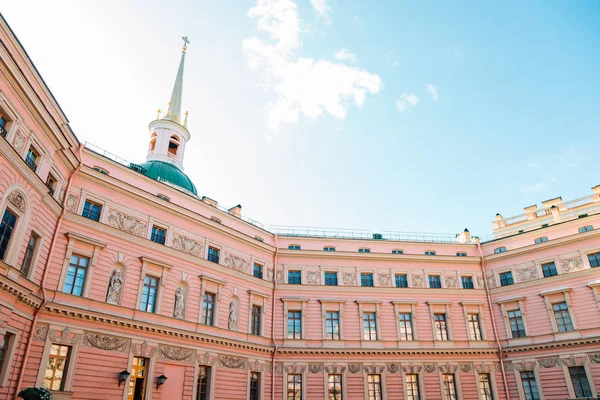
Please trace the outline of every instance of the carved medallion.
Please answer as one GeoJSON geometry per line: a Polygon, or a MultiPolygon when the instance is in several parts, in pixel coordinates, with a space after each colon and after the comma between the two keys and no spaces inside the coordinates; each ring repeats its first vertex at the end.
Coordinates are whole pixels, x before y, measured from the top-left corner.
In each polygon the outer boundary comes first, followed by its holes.
{"type": "Polygon", "coordinates": [[[534,279],[538,278],[537,267],[533,266],[530,267],[518,270],[518,276],[520,281],[525,281],[534,279]]]}
{"type": "Polygon", "coordinates": [[[537,360],[540,367],[545,368],[552,368],[557,366],[559,362],[558,357],[546,357],[537,360]]]}
{"type": "Polygon", "coordinates": [[[34,339],[45,341],[48,333],[48,325],[41,324],[37,324],[35,328],[34,335],[34,339]]]}
{"type": "Polygon", "coordinates": [[[390,275],[388,274],[378,274],[378,281],[380,286],[390,286],[390,275]]]}
{"type": "Polygon", "coordinates": [[[397,373],[400,369],[400,364],[396,363],[387,363],[386,366],[387,371],[390,373],[397,373]]]}
{"type": "Polygon", "coordinates": [[[323,371],[323,364],[321,363],[317,363],[315,364],[309,364],[308,366],[309,372],[315,374],[322,373],[323,371]]]}
{"type": "Polygon", "coordinates": [[[425,363],[423,366],[425,371],[428,373],[432,373],[435,372],[436,368],[436,364],[434,363],[425,363]]]}
{"type": "Polygon", "coordinates": [[[173,233],[172,245],[174,248],[197,257],[201,257],[203,255],[203,251],[204,245],[197,241],[176,233],[173,233]]]}
{"type": "Polygon", "coordinates": [[[21,150],[22,147],[26,139],[21,130],[17,130],[13,139],[13,146],[17,151],[21,150]]]}
{"type": "Polygon", "coordinates": [[[282,374],[283,372],[283,364],[281,363],[276,363],[274,368],[275,374],[282,374]]]}
{"type": "Polygon", "coordinates": [[[460,371],[467,373],[465,372],[470,372],[472,368],[472,365],[469,363],[463,363],[459,364],[460,371]]]}
{"type": "Polygon", "coordinates": [[[125,352],[129,352],[129,341],[127,340],[109,336],[100,334],[92,334],[86,333],[84,336],[84,343],[89,346],[97,348],[103,350],[125,352]]]}
{"type": "Polygon", "coordinates": [[[348,364],[348,368],[349,372],[354,373],[354,374],[362,372],[362,364],[358,363],[351,363],[353,364],[348,364]]]}
{"type": "Polygon", "coordinates": [[[126,232],[139,236],[144,237],[146,233],[146,223],[132,216],[125,214],[121,212],[110,209],[109,211],[108,222],[109,225],[126,232]]]}
{"type": "Polygon", "coordinates": [[[14,191],[10,193],[8,197],[8,201],[20,211],[25,213],[25,201],[24,197],[22,193],[18,191],[14,191]]]}
{"type": "Polygon", "coordinates": [[[228,368],[232,368],[236,369],[245,368],[247,359],[230,356],[227,356],[221,355],[220,357],[219,355],[219,360],[220,364],[228,368]]]}
{"type": "Polygon", "coordinates": [[[589,360],[590,358],[591,363],[596,364],[600,364],[600,353],[592,353],[588,354],[589,360]]]}
{"type": "Polygon", "coordinates": [[[411,279],[412,281],[412,286],[415,287],[423,287],[423,276],[421,275],[412,275],[411,279]]]}
{"type": "Polygon", "coordinates": [[[583,268],[583,264],[581,258],[569,258],[571,259],[566,259],[561,261],[561,266],[562,264],[563,271],[568,272],[575,271],[583,268]]]}
{"type": "Polygon", "coordinates": [[[320,272],[318,271],[307,271],[306,274],[306,280],[308,284],[318,284],[320,280],[320,272]]]}
{"type": "Polygon", "coordinates": [[[342,278],[343,282],[345,286],[352,286],[356,285],[356,273],[344,272],[342,278]]]}

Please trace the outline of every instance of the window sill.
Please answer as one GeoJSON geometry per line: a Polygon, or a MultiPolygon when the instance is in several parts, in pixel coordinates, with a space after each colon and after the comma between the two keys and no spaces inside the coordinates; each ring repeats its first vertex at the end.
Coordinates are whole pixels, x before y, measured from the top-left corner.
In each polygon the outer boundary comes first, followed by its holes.
{"type": "Polygon", "coordinates": [[[581,336],[579,330],[575,329],[575,330],[564,332],[555,332],[553,333],[555,340],[564,340],[580,338],[581,336]]]}

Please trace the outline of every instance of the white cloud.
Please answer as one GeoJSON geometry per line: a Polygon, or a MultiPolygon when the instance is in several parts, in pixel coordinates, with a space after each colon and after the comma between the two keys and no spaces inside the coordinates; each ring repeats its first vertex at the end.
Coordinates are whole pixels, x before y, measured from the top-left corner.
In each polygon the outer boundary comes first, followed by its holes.
{"type": "Polygon", "coordinates": [[[532,161],[529,161],[527,164],[528,167],[531,168],[538,168],[539,166],[540,165],[532,161]]]}
{"type": "Polygon", "coordinates": [[[398,111],[403,112],[406,110],[407,106],[416,106],[420,101],[419,97],[413,94],[402,94],[399,99],[396,103],[396,107],[398,111]]]}
{"type": "Polygon", "coordinates": [[[546,187],[546,184],[542,182],[538,182],[530,185],[526,185],[522,184],[519,189],[520,192],[536,192],[546,187]]]}
{"type": "Polygon", "coordinates": [[[428,83],[425,85],[425,89],[426,91],[434,101],[438,101],[439,96],[438,95],[438,88],[434,85],[430,83],[428,83]]]}
{"type": "Polygon", "coordinates": [[[322,16],[326,18],[327,18],[327,14],[332,11],[331,7],[328,6],[327,3],[328,0],[310,0],[310,2],[314,9],[322,16]]]}
{"type": "Polygon", "coordinates": [[[358,62],[358,58],[357,58],[356,54],[353,53],[345,49],[341,49],[334,54],[334,56],[337,60],[344,61],[348,61],[354,63],[358,62]]]}
{"type": "Polygon", "coordinates": [[[250,68],[260,71],[264,80],[262,87],[274,93],[276,99],[267,105],[267,125],[273,130],[278,130],[282,123],[297,123],[301,115],[311,119],[315,119],[327,113],[342,120],[346,117],[348,104],[353,100],[357,107],[361,108],[368,93],[376,93],[381,90],[382,82],[380,77],[363,69],[329,61],[300,57],[296,54],[301,45],[299,37],[300,21],[296,4],[290,0],[257,0],[256,5],[249,10],[248,17],[258,18],[257,27],[270,35],[271,41],[266,41],[256,36],[243,40],[243,48],[250,68]]]}

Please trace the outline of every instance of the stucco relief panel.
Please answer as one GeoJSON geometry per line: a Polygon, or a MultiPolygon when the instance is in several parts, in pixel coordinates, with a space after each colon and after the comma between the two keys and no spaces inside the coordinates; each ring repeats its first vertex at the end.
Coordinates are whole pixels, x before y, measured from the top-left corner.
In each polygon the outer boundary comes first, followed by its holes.
{"type": "Polygon", "coordinates": [[[172,247],[179,250],[197,257],[202,257],[204,248],[204,245],[198,241],[187,237],[177,233],[174,233],[172,237],[172,247]]]}
{"type": "Polygon", "coordinates": [[[424,282],[423,280],[423,276],[421,275],[412,275],[411,279],[412,287],[423,287],[424,282]]]}
{"type": "Polygon", "coordinates": [[[8,201],[21,212],[25,212],[25,201],[24,197],[22,193],[18,191],[14,191],[10,193],[8,197],[8,201]]]}
{"type": "Polygon", "coordinates": [[[445,283],[447,288],[456,288],[457,286],[457,277],[455,276],[445,276],[445,283]]]}
{"type": "Polygon", "coordinates": [[[129,352],[130,341],[128,340],[110,336],[101,334],[89,333],[85,333],[83,342],[84,346],[97,348],[103,350],[123,352],[125,353],[129,352]]]}
{"type": "Polygon", "coordinates": [[[518,277],[520,281],[526,281],[538,278],[537,268],[536,266],[532,266],[530,267],[524,268],[518,270],[518,277]]]}
{"type": "Polygon", "coordinates": [[[113,209],[109,209],[108,224],[109,225],[123,231],[139,236],[144,237],[146,233],[146,229],[147,227],[146,223],[137,218],[119,211],[113,209]]]}
{"type": "Polygon", "coordinates": [[[319,284],[320,280],[320,272],[318,271],[314,271],[308,270],[310,271],[306,271],[306,276],[305,278],[307,283],[310,284],[319,284]]]}
{"type": "Polygon", "coordinates": [[[66,207],[67,211],[74,213],[77,211],[77,207],[79,200],[79,196],[78,196],[74,194],[69,194],[69,195],[66,202],[66,207]]]}
{"type": "Polygon", "coordinates": [[[579,257],[575,257],[577,258],[572,258],[566,259],[561,261],[561,264],[563,271],[568,272],[575,271],[579,270],[583,268],[583,263],[581,258],[579,257]]]}
{"type": "Polygon", "coordinates": [[[167,359],[177,361],[195,362],[196,354],[194,350],[176,347],[166,346],[160,346],[158,354],[159,354],[159,358],[163,359],[167,359]]]}
{"type": "Polygon", "coordinates": [[[378,274],[377,279],[378,277],[378,282],[380,286],[390,286],[390,274],[378,274]]]}
{"type": "Polygon", "coordinates": [[[226,266],[238,271],[242,272],[247,273],[249,268],[249,259],[233,253],[226,251],[223,263],[226,266]]]}
{"type": "Polygon", "coordinates": [[[356,284],[356,273],[347,272],[343,272],[342,277],[343,282],[345,286],[355,286],[356,284]]]}

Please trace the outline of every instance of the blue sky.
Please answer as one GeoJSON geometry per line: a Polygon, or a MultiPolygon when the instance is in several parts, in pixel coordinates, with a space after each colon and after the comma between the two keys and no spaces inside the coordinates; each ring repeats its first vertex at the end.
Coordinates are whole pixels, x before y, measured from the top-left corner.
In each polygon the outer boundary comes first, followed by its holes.
{"type": "Polygon", "coordinates": [[[508,216],[521,213],[523,207],[560,195],[566,200],[591,194],[590,187],[600,183],[597,145],[600,131],[600,3],[593,1],[442,2],[307,0],[188,2],[139,1],[120,2],[38,1],[9,2],[1,11],[20,39],[69,118],[78,136],[133,162],[143,162],[149,136],[147,126],[159,108],[166,109],[176,71],[183,34],[190,38],[184,82],[184,109],[189,109],[191,137],[184,163],[199,192],[229,206],[242,203],[244,214],[267,224],[356,228],[384,231],[458,232],[467,227],[476,234],[489,234],[496,211],[508,216]]]}

